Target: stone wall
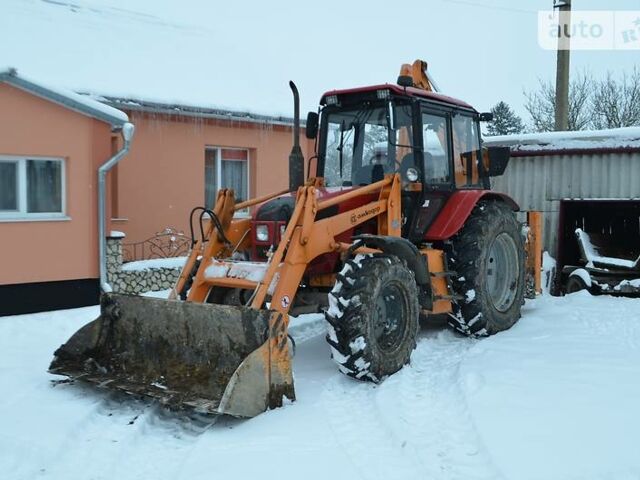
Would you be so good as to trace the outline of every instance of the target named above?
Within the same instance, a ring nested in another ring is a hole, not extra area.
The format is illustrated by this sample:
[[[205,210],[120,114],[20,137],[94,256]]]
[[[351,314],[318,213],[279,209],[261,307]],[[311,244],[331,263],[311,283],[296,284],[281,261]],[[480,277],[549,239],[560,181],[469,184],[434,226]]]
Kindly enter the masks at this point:
[[[175,266],[176,262],[166,262],[175,265],[162,266],[160,261],[132,262],[123,266],[122,245],[123,236],[107,237],[106,263],[107,267],[107,278],[115,293],[138,294],[150,291],[166,290],[172,288],[179,277],[181,266]],[[135,263],[135,268],[129,268]]]

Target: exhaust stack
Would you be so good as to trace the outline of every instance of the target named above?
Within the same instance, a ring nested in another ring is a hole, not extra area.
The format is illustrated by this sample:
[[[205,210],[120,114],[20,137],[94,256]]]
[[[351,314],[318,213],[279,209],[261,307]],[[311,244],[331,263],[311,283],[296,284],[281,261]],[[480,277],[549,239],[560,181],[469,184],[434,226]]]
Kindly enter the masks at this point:
[[[304,157],[299,143],[300,127],[299,100],[299,96],[298,89],[292,80],[289,84],[293,94],[294,100],[294,116],[293,139],[293,146],[289,158],[289,190],[293,192],[297,191],[298,188],[304,184]]]

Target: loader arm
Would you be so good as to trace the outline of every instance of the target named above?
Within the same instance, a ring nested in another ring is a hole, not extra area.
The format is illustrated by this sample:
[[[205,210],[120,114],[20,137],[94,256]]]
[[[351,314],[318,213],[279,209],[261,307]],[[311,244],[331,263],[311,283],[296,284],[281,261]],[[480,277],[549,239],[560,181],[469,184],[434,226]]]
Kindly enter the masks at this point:
[[[279,244],[269,261],[263,277],[258,281],[220,276],[212,276],[210,272],[225,265],[223,254],[228,254],[229,247],[224,245],[219,235],[213,235],[211,225],[208,229],[211,239],[204,248],[198,244],[194,247],[203,253],[187,301],[206,302],[212,288],[220,287],[249,289],[255,291],[249,306],[254,309],[264,309],[266,297],[271,293],[271,309],[287,315],[304,274],[310,262],[320,255],[330,252],[342,252],[348,247],[336,241],[336,236],[374,218],[378,219],[378,235],[401,236],[401,224],[400,178],[398,174],[390,174],[380,181],[323,201],[318,201],[317,188],[322,179],[315,180],[298,189],[294,210]],[[231,220],[233,196],[220,193],[219,198],[222,204],[215,211],[228,226],[223,235],[234,245],[234,251],[248,236],[250,222],[245,219]],[[318,212],[354,198],[369,195],[379,191],[378,199],[353,209],[328,218],[316,220]],[[176,291],[181,291],[199,253],[192,252],[176,287]]]
[[[280,278],[272,296],[271,308],[287,314],[308,265],[316,257],[329,252],[344,252],[344,246],[336,241],[336,236],[373,218],[378,217],[378,230],[381,235],[400,236],[400,180],[397,174],[388,176],[383,180],[318,203],[315,186],[305,186],[300,190],[296,208],[284,236],[274,256],[276,262],[272,262],[252,304],[252,308],[261,308],[271,281],[276,272],[279,261],[284,257],[282,266],[279,272]],[[354,197],[373,193],[379,190],[380,194],[377,200],[329,218],[315,220],[318,212]]]

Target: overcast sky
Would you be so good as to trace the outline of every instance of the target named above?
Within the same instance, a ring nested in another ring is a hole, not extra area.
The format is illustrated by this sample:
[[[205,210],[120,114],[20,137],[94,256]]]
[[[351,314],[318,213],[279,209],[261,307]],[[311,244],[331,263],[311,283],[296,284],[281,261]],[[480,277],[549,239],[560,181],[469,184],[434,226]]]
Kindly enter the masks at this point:
[[[296,81],[301,91],[303,109],[315,109],[320,95],[329,89],[396,81],[400,64],[420,58],[429,62],[431,72],[444,92],[472,103],[478,110],[487,110],[499,100],[505,100],[527,119],[523,107],[523,89],[535,88],[539,79],[555,79],[555,52],[541,50],[537,42],[537,11],[551,8],[553,0],[451,0],[357,1],[353,0],[224,2],[187,0],[0,0],[0,65],[11,65],[32,78],[75,89],[248,110],[264,113],[290,114],[289,78]],[[595,75],[629,70],[640,63],[640,50],[631,51],[573,52],[572,70],[587,68]],[[573,0],[574,9],[599,9],[640,10],[640,0]]]

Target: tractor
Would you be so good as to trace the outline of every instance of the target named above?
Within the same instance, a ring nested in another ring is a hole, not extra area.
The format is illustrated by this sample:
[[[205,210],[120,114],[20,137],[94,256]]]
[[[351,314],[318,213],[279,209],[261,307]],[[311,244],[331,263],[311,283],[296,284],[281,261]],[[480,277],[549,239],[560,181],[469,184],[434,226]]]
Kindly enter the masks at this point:
[[[445,315],[451,327],[465,335],[480,337],[506,330],[519,320],[525,281],[525,252],[523,231],[515,216],[518,206],[510,197],[490,190],[490,177],[502,174],[509,160],[509,148],[482,148],[480,122],[491,119],[466,103],[436,92],[424,61],[402,66],[397,83],[330,91],[321,96],[319,111],[307,115],[306,136],[315,140],[315,154],[305,162],[300,145],[299,95],[292,82],[295,107],[292,151],[289,158],[289,188],[263,197],[236,203],[233,190],[220,189],[214,205],[195,208],[191,213],[193,246],[169,300],[103,293],[100,317],[82,328],[57,350],[49,371],[133,394],[151,396],[169,407],[192,409],[201,413],[251,417],[295,398],[292,370],[292,341],[288,334],[289,320],[302,313],[324,312],[330,354],[340,371],[358,380],[380,382],[408,364],[415,348],[421,316]],[[251,210],[249,217],[236,214]]]

